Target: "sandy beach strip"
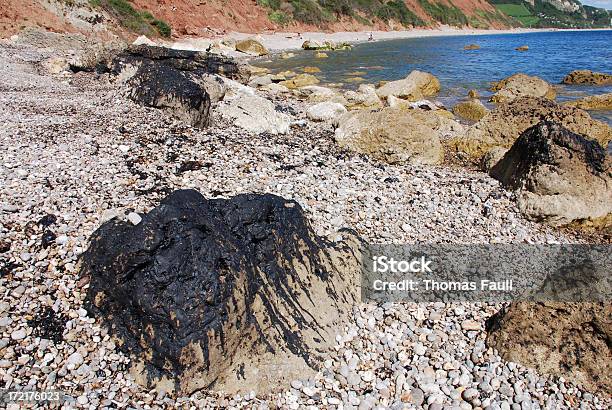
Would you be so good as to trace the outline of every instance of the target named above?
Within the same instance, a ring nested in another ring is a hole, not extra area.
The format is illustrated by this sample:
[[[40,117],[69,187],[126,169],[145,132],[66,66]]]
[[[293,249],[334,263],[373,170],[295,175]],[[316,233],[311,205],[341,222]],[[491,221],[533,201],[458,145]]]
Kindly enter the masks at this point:
[[[301,33],[289,32],[273,32],[254,34],[233,32],[215,39],[205,38],[185,38],[163,44],[174,48],[201,51],[206,50],[213,42],[228,39],[240,40],[250,38],[256,39],[272,52],[300,49],[304,41],[308,40],[315,41],[333,41],[337,43],[345,42],[352,43],[367,42],[371,34],[374,41],[416,38],[450,36],[494,35],[509,34],[523,34],[535,32],[544,32],[561,31],[557,29],[526,29],[522,28],[495,30],[457,28],[444,26],[436,29],[416,29],[400,31],[370,31],[326,33],[322,32],[305,32]],[[572,28],[563,31],[577,31]]]

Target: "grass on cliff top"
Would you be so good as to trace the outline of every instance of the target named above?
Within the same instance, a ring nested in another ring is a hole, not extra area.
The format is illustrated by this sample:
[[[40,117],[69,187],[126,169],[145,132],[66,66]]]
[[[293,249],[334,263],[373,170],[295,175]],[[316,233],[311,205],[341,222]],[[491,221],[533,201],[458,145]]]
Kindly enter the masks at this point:
[[[496,8],[505,14],[514,18],[520,22],[523,25],[527,27],[536,25],[540,19],[538,17],[533,15],[531,11],[523,4],[495,4]]]
[[[167,38],[171,36],[171,28],[169,24],[162,20],[154,17],[150,12],[137,10],[126,0],[90,0],[91,6],[102,8],[106,10],[117,18],[122,26],[136,33],[152,36],[157,35]]]

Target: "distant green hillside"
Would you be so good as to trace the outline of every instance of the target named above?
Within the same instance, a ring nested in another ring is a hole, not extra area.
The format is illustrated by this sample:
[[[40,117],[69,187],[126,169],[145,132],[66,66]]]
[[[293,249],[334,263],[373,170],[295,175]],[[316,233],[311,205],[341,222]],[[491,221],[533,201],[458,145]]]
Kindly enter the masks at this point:
[[[496,8],[505,14],[518,20],[523,26],[528,27],[532,27],[536,25],[539,21],[539,17],[533,15],[531,11],[525,6],[522,2],[521,4],[495,4]]]
[[[544,28],[550,27],[557,28],[605,28],[611,26],[612,12],[599,8],[582,5],[579,1],[575,0],[568,2],[562,2],[558,0],[534,0],[532,5],[530,2],[519,0],[489,0],[498,10],[511,17],[523,27]]]

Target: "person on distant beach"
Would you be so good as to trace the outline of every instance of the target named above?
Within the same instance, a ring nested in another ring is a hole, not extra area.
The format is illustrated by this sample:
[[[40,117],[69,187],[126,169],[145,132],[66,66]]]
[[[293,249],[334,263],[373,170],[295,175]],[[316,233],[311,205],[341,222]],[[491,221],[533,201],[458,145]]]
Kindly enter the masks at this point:
[[[301,33],[299,31],[297,34],[298,39],[302,39]]]
[[[373,41],[374,39],[372,33],[370,33],[369,36],[368,41]]]

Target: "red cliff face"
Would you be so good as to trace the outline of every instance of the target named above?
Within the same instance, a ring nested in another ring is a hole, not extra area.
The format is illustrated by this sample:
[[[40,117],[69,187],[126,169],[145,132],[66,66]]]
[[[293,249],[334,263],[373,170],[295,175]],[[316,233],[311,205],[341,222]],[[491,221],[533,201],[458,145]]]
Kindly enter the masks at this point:
[[[63,32],[69,32],[75,30],[66,20],[63,16],[59,16],[48,10],[37,0],[2,0],[0,7],[0,37],[7,37],[17,32],[22,28],[28,26],[38,26],[52,31]]]
[[[155,18],[163,20],[171,26],[173,36],[212,36],[228,32],[303,31],[346,31],[404,29],[401,24],[392,21],[384,22],[371,15],[362,15],[365,19],[372,21],[371,25],[346,16],[337,16],[336,21],[320,25],[291,20],[284,25],[275,24],[269,17],[271,10],[261,6],[254,0],[211,0],[207,1],[193,0],[130,0],[129,3],[137,10],[150,12]],[[113,31],[125,34],[111,12],[99,7],[94,7],[89,0],[77,0],[70,2],[59,0],[52,1],[34,0],[2,0],[0,11],[0,37],[7,37],[27,26],[37,26],[60,32],[80,31],[87,33],[92,31],[88,24],[102,25],[102,31],[98,25],[96,32]],[[469,19],[473,17],[481,19],[483,12],[494,13],[495,9],[485,0],[429,0],[430,3],[456,7]],[[436,18],[428,13],[419,0],[404,0],[406,7],[428,26],[438,26]],[[94,13],[103,16],[101,20],[90,19],[81,25],[77,18]],[[492,19],[486,23],[491,28],[503,27],[503,23]]]
[[[215,0],[203,2],[198,0],[131,0],[138,9],[145,9],[169,23],[178,35],[204,35],[208,32],[222,31],[259,32],[267,30],[278,31],[341,31],[402,29],[398,24],[389,24],[367,15],[363,17],[373,21],[373,26],[364,24],[347,17],[340,18],[335,22],[324,25],[323,27],[294,21],[284,26],[280,26],[271,21],[268,15],[270,10],[258,5],[255,0],[248,1],[240,0]],[[437,3],[458,8],[468,17],[476,16],[478,11],[495,13],[495,8],[485,0],[428,0],[432,3]],[[432,16],[428,15],[418,0],[404,0],[407,8],[429,25],[434,26],[438,24]],[[503,27],[502,23],[492,22],[491,27]]]
[[[136,8],[149,11],[157,17],[169,23],[177,35],[204,35],[208,32],[212,34],[224,31],[255,32],[274,29],[275,25],[269,20],[267,10],[257,5],[255,0],[248,1],[240,0],[216,0],[210,1],[188,0],[134,0],[132,2]]]

